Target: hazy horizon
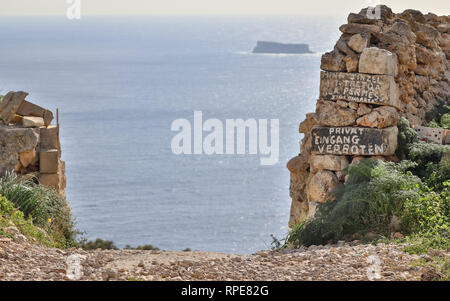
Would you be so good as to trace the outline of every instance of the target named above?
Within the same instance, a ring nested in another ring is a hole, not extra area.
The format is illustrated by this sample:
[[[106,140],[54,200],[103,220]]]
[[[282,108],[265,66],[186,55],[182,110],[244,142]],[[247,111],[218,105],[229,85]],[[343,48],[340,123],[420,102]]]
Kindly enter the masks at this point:
[[[276,1],[268,0],[167,0],[130,0],[126,1],[114,0],[81,0],[81,14],[87,16],[152,16],[159,15],[163,16],[196,15],[311,15],[346,15],[350,12],[359,12],[362,8],[375,5],[379,3],[385,4],[392,8],[394,12],[400,12],[406,9],[416,9],[426,13],[431,12],[441,15],[449,15],[450,9],[447,0],[436,0],[431,3],[418,0],[393,0],[387,1],[365,0],[343,0],[338,2],[331,0],[324,0],[315,2],[292,0],[280,0]],[[64,0],[2,0],[0,6],[0,16],[65,16],[67,9],[70,5]]]

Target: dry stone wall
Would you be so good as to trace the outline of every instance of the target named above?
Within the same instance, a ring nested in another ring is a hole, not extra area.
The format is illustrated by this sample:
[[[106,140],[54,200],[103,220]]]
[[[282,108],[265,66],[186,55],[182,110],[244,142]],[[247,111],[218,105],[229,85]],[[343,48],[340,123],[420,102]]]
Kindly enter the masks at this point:
[[[300,132],[304,134],[300,149],[300,154],[289,161],[287,165],[291,175],[290,194],[292,200],[290,220],[290,226],[313,217],[318,204],[333,200],[332,191],[345,181],[345,174],[341,171],[350,164],[355,164],[363,158],[369,158],[396,161],[397,138],[398,130],[396,126],[401,117],[405,117],[416,130],[430,141],[442,141],[446,140],[446,133],[436,133],[420,126],[426,125],[426,114],[441,102],[450,103],[450,16],[440,16],[430,13],[425,15],[415,10],[407,10],[399,14],[393,13],[391,9],[385,6],[380,6],[380,18],[374,20],[365,8],[357,14],[351,13],[348,17],[348,24],[342,25],[339,29],[342,33],[333,50],[324,54],[321,60],[320,90],[315,112],[306,114],[306,118],[300,125]]]
[[[10,92],[0,100],[0,176],[13,172],[24,177],[31,178],[43,185],[53,188],[63,195],[65,194],[66,179],[65,176],[65,164],[61,159],[61,148],[59,138],[59,124],[55,125],[51,125],[53,118],[52,112],[25,100],[29,93],[22,92]]]

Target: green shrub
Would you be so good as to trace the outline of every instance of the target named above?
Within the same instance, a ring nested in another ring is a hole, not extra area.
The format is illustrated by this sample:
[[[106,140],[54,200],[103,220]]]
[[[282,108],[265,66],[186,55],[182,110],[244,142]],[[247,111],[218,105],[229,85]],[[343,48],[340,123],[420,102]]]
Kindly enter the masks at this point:
[[[441,118],[441,127],[445,129],[450,129],[450,113],[446,113],[448,114],[444,114]]]
[[[410,147],[411,145],[420,141],[419,137],[415,130],[411,128],[408,120],[402,117],[397,125],[398,129],[398,147],[396,153],[397,157],[401,160],[406,159],[409,153]]]
[[[427,121],[431,122],[435,122],[437,124],[441,127],[442,121],[442,117],[447,114],[450,114],[450,106],[445,103],[445,102],[438,100],[438,105],[433,108],[434,109],[429,112],[427,112],[426,117]],[[446,123],[446,121],[443,122]]]
[[[23,213],[15,207],[13,203],[7,200],[4,196],[0,195],[0,236],[4,236],[14,238],[14,235],[6,232],[3,229],[7,228],[13,225],[19,229],[22,234],[26,236],[29,240],[38,242],[46,246],[51,247],[56,247],[58,244],[58,242],[54,240],[43,230],[33,225],[33,222],[31,218],[26,219]]]
[[[88,241],[85,239],[81,241],[77,244],[77,247],[86,250],[94,250],[98,249],[107,250],[118,250],[113,241],[111,241],[105,240],[98,238],[94,241]]]
[[[350,166],[345,170],[349,177],[347,183],[335,191],[337,201],[319,205],[314,219],[304,224],[289,235],[288,241],[298,245],[324,244],[337,241],[356,233],[364,234],[370,231],[385,235],[389,235],[389,225],[393,215],[397,216],[401,213],[403,204],[408,199],[419,199],[420,179],[407,170],[412,164],[397,164],[390,162],[363,160],[357,165]]]
[[[404,209],[402,213],[402,227],[410,232],[411,236],[407,238],[410,243],[409,250],[415,253],[425,252],[430,248],[437,248],[446,249],[449,245],[448,233],[450,225],[450,181],[448,180],[441,185],[444,187],[441,192],[436,192],[426,187],[422,190],[421,195],[418,199],[407,199],[404,205]]]
[[[22,212],[27,219],[31,219],[35,225],[41,228],[51,235],[57,243],[57,247],[64,248],[74,246],[77,233],[75,229],[74,222],[71,216],[70,209],[65,199],[54,190],[35,183],[31,180],[22,180],[14,175],[9,175],[4,178],[0,178],[0,194],[4,195],[16,207]]]
[[[143,246],[131,247],[130,245],[126,245],[125,248],[125,249],[132,250],[150,250],[159,251],[160,249],[156,247],[155,247],[152,245],[148,244]]]

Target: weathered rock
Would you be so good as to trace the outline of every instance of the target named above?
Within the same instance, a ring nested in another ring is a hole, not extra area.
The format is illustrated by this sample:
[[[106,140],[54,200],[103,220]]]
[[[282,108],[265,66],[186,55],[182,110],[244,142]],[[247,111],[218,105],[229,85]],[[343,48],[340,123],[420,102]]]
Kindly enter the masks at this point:
[[[39,117],[43,118],[45,126],[49,126],[51,122],[53,119],[53,114],[52,112],[32,103],[31,103],[27,101],[23,101],[17,111],[17,114],[24,116],[28,116]]]
[[[295,200],[293,200],[291,204],[290,213],[289,226],[292,227],[301,222],[307,219],[308,215],[308,212],[309,208],[307,200],[306,200],[302,202]]]
[[[339,186],[339,182],[336,176],[333,172],[329,171],[319,171],[310,178],[307,187],[308,202],[313,203],[325,203],[328,201],[332,201],[336,199],[331,193]]]
[[[416,38],[416,42],[423,45],[424,46],[429,48],[434,49],[438,48],[438,44],[437,40],[439,35],[439,31],[432,26],[427,24],[415,23],[416,31],[415,29]]]
[[[41,173],[39,176],[39,183],[45,186],[53,188],[61,194],[64,195],[64,190],[66,186],[65,169],[65,163],[61,160],[58,165],[58,169],[57,173],[47,174]]]
[[[318,203],[313,202],[309,202],[308,205],[308,209],[307,213],[306,220],[308,220],[312,219],[315,215],[317,208]]]
[[[446,24],[440,24],[437,26],[437,30],[442,33],[450,33],[450,24],[448,23],[444,23]]]
[[[360,103],[358,108],[357,110],[357,114],[358,116],[362,116],[368,114],[372,111],[372,109],[369,105],[362,103]]]
[[[302,203],[307,201],[306,196],[306,181],[309,175],[309,153],[305,153],[291,159],[288,163],[287,166],[291,173],[290,190],[290,195],[293,200],[298,203]],[[299,210],[304,207],[294,207]]]
[[[309,167],[309,165],[308,158],[304,156],[297,156],[293,158],[287,163],[287,167],[290,172],[295,173],[301,173],[299,172],[306,171]]]
[[[352,23],[351,23],[350,24],[346,24],[342,25],[339,29],[341,32],[349,34],[360,34],[364,33],[366,34],[377,33],[381,32],[381,27],[374,25]]]
[[[18,242],[26,242],[27,240],[27,239],[20,231],[16,226],[10,226],[3,229],[4,232],[10,234],[14,236],[14,240]]]
[[[0,118],[3,122],[6,126],[7,125],[12,121],[15,116],[18,109],[21,105],[25,99],[28,94],[24,92],[20,91],[18,92],[10,92],[5,95],[1,103],[0,104]]]
[[[390,23],[393,18],[395,17],[395,15],[389,7],[385,5],[377,5],[374,7],[369,7],[362,9],[359,13],[359,15],[362,15],[367,17],[367,18],[380,20],[384,23]]]
[[[358,53],[362,53],[364,49],[368,47],[369,45],[370,39],[370,35],[366,34],[356,34],[352,36],[351,37],[347,44],[352,50]]]
[[[53,149],[51,150],[41,151],[40,154],[40,172],[43,173],[51,174],[56,173],[58,172],[59,164],[59,153],[57,149]]]
[[[40,127],[44,126],[44,120],[42,117],[38,117],[24,116],[22,119],[22,124],[23,126],[28,128],[35,127]]]
[[[341,37],[338,41],[335,46],[336,49],[345,54],[348,56],[355,56],[356,54],[347,44],[347,42],[348,38]]]
[[[318,124],[317,117],[315,113],[307,113],[306,115],[306,119],[300,124],[299,128],[299,132],[305,134],[310,132],[313,126],[317,125]]]
[[[41,149],[45,150],[54,149],[58,149],[60,152],[60,145],[58,135],[58,130],[57,126],[51,126],[44,128],[40,128],[40,145]]]
[[[397,57],[395,54],[383,49],[381,49],[374,47],[365,48],[362,53],[359,62],[359,72],[369,74],[376,74],[396,76],[398,71],[398,67],[397,66],[398,62]]]
[[[358,56],[354,55],[349,55],[344,58],[345,65],[346,63],[346,68],[347,72],[357,72],[358,70],[358,66],[359,60]]]
[[[392,126],[397,125],[400,119],[400,115],[397,110],[393,107],[383,106],[384,107],[379,107],[375,109],[370,113],[362,117],[357,120],[357,125],[362,126],[376,128],[384,128]]]
[[[19,159],[22,166],[26,168],[27,167],[32,163],[36,161],[36,150],[34,149],[30,149],[32,150],[29,150],[19,153]]]
[[[322,71],[321,73],[320,92],[321,99],[332,100],[345,100],[360,103],[364,103],[386,105],[390,105],[401,109],[402,107],[399,97],[399,91],[394,79],[392,76],[384,75],[374,75],[353,73],[333,72],[328,72]]]
[[[39,138],[39,129],[25,128],[20,128],[0,126],[0,175],[2,175],[6,172],[12,171],[16,165],[19,161],[19,153],[32,150],[38,146]]]
[[[356,111],[357,109],[358,111],[358,103],[350,102],[341,100],[337,100],[339,101],[336,101],[336,104],[343,108],[349,108]]]
[[[350,13],[347,19],[348,23],[368,24],[377,24],[379,23],[377,19],[369,18],[365,15]]]
[[[22,124],[22,119],[23,117],[19,115],[15,114],[12,120],[11,121],[12,124],[16,125],[18,124]]]
[[[326,155],[312,155],[310,158],[310,170],[314,173],[318,171],[325,170],[336,171],[340,171],[347,167],[349,164],[348,160],[346,156]]]
[[[409,122],[411,127],[420,126],[421,126],[423,122],[422,119],[417,116],[412,114],[408,112],[404,114],[404,116]]]
[[[335,125],[338,126],[346,126],[355,124],[357,116],[356,111],[352,109],[348,108],[344,108],[340,106],[336,102],[332,101],[321,100],[319,99],[316,105],[316,119],[319,125],[331,126]]]
[[[312,154],[316,155],[323,154],[365,156],[373,156],[378,155],[389,156],[394,154],[397,147],[397,137],[398,131],[397,127],[392,127],[384,129],[363,128],[351,127],[321,127],[317,126],[312,129]]]
[[[417,10],[412,9],[408,9],[403,12],[399,15],[402,17],[413,23],[413,22],[417,22],[422,23],[426,22],[424,15],[419,11]]]
[[[334,50],[335,51],[325,53],[321,58],[321,69],[326,71],[330,71],[337,72],[346,71],[346,65],[344,61],[345,55],[344,55],[338,51]]]

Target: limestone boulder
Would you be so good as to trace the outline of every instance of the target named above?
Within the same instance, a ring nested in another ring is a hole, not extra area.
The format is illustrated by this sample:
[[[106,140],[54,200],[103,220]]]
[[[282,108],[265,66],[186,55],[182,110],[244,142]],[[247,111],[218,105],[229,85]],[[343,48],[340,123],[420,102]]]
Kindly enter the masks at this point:
[[[313,126],[317,125],[318,124],[317,117],[315,113],[307,113],[306,115],[306,119],[300,124],[299,128],[299,132],[305,134],[310,132]]]
[[[348,160],[346,156],[326,155],[312,155],[310,158],[310,169],[313,173],[324,170],[337,171],[341,171],[349,165],[349,164]]]
[[[308,159],[307,157],[303,155],[300,155],[293,158],[287,163],[287,166],[288,170],[292,173],[300,173],[307,170],[309,168],[309,164]]]
[[[305,221],[308,217],[309,205],[307,201],[302,201],[293,200],[291,204],[290,212],[289,227],[292,227],[296,225],[301,222]]]
[[[61,194],[64,195],[64,191],[66,186],[65,167],[65,162],[61,161],[58,167],[58,171],[57,173],[47,174],[41,173],[39,176],[39,183],[42,185],[53,188]]]
[[[317,120],[320,125],[329,126],[345,126],[354,125],[358,116],[357,115],[356,111],[350,108],[346,108],[339,106],[336,102],[332,101],[328,101],[319,99],[316,105],[316,112]]]
[[[427,24],[415,23],[415,26],[416,42],[428,48],[434,49],[438,49],[438,44],[437,40],[439,36],[439,31],[435,28],[432,26]]]
[[[357,110],[357,114],[358,116],[362,116],[368,114],[372,111],[372,107],[369,105],[362,103],[360,103]]]
[[[32,103],[25,101],[24,100],[18,109],[16,113],[22,116],[28,116],[39,117],[43,118],[45,126],[49,126],[51,122],[53,119],[53,114],[52,112]]]
[[[358,56],[354,55],[349,55],[344,58],[345,65],[346,63],[346,68],[347,72],[357,72],[358,70],[359,59]]]
[[[367,24],[378,24],[379,22],[379,20],[371,18],[369,18],[365,15],[350,13],[347,19],[348,23]]]
[[[400,91],[398,86],[393,76],[387,75],[355,73],[341,72],[330,72],[322,71],[320,81],[320,98],[324,100],[342,100],[360,103],[387,105],[393,106],[401,109],[402,105],[399,97]]]
[[[353,56],[357,54],[347,45],[348,41],[348,37],[341,37],[338,41],[335,46],[335,50],[336,49],[341,52],[348,56],[348,55]]]
[[[311,151],[312,155],[341,155],[364,156],[390,156],[394,154],[397,148],[398,142],[398,129],[396,126],[380,129],[365,127],[327,127],[315,126],[310,133],[313,137]]]
[[[345,108],[349,108],[356,111],[357,109],[358,111],[358,103],[350,102],[349,101],[337,100],[336,103],[338,105],[341,107]]]
[[[381,32],[381,27],[376,25],[375,25],[351,23],[349,24],[345,24],[340,27],[339,30],[344,33],[349,34],[366,34],[377,33]]]
[[[34,149],[30,149],[32,150],[27,150],[20,153],[19,154],[19,159],[22,166],[26,168],[27,167],[31,164],[35,162],[36,162],[37,158],[36,157],[36,150]]]
[[[360,11],[358,15],[366,16],[367,18],[379,20],[383,22],[384,23],[390,23],[395,16],[395,15],[392,10],[392,9],[385,5],[377,5],[376,8],[370,7],[365,8]]]
[[[6,172],[9,172],[14,170],[18,163],[20,164],[20,159],[19,154],[22,153],[35,150],[37,148],[39,141],[39,129],[29,128],[21,128],[0,126],[0,175],[2,175]],[[24,156],[23,161],[27,162],[29,158]]]
[[[381,49],[374,47],[364,49],[359,60],[359,72],[369,74],[375,74],[396,76],[398,72],[398,62],[396,54],[391,52],[384,49]]]
[[[309,220],[313,218],[314,218],[315,214],[317,210],[317,207],[318,203],[313,202],[309,202],[308,205],[308,209],[306,219]]]
[[[41,149],[45,150],[54,149],[58,149],[61,153],[61,148],[60,146],[58,134],[58,130],[57,126],[47,126],[49,127],[44,127],[40,128],[40,145]]]
[[[345,56],[345,55],[336,50],[330,52],[328,52],[321,56],[321,66],[320,68],[325,71],[337,72],[341,72],[346,71],[346,65],[344,60]]]
[[[448,23],[442,23],[444,24],[440,24],[437,26],[437,30],[442,33],[450,33],[450,24]]]
[[[362,53],[364,49],[368,47],[370,42],[370,35],[368,34],[356,34],[351,36],[347,43],[350,48],[357,53]]]
[[[42,173],[46,173],[50,174],[59,172],[58,171],[59,165],[59,153],[57,149],[51,149],[53,150],[41,151],[40,154],[40,172]]]
[[[412,114],[408,112],[403,116],[409,121],[411,127],[420,126],[423,124],[423,120],[419,117],[416,115]]]
[[[44,120],[42,117],[36,117],[28,116],[24,116],[22,119],[22,124],[23,126],[28,128],[35,127],[41,127],[45,125]]]
[[[393,107],[384,106],[382,107],[378,107],[368,114],[361,117],[357,120],[357,125],[366,127],[379,128],[384,128],[396,125],[400,119],[400,115],[397,110]]]
[[[315,174],[310,178],[308,183],[307,190],[308,202],[313,203],[325,203],[328,201],[334,201],[335,197],[331,193],[337,188],[339,184],[339,180],[333,172],[323,170],[325,171],[320,171]]]
[[[28,93],[27,93],[21,91],[17,92],[10,92],[5,95],[1,103],[0,104],[0,120],[6,125],[7,125],[13,120],[15,116],[17,111],[24,101]]]

